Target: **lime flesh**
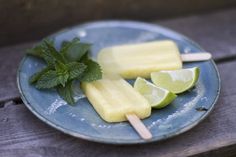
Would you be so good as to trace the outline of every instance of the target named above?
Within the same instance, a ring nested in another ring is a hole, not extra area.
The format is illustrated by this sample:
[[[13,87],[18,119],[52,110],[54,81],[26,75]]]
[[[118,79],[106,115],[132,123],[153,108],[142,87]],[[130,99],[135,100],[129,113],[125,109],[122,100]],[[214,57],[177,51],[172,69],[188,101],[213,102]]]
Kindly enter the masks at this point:
[[[138,77],[135,82],[134,85],[134,89],[136,90],[142,95],[146,98],[151,106],[151,107],[159,109],[164,107],[171,103],[177,96],[173,93],[165,89],[158,87],[153,84],[142,78]]]
[[[151,73],[151,79],[154,84],[159,87],[164,88],[176,94],[185,92],[187,90],[193,87],[196,83],[198,81],[200,70],[198,67],[194,67],[194,68],[183,69],[179,70],[169,71],[165,71],[155,72]]]

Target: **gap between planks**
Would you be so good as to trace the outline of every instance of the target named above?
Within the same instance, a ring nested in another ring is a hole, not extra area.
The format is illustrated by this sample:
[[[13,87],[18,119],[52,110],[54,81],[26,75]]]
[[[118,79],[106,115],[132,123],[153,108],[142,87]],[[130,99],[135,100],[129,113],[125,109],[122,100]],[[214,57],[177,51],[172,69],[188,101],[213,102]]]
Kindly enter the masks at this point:
[[[0,102],[0,108],[4,108],[5,106],[9,104],[14,105],[19,105],[23,104],[23,102],[20,97],[18,98],[18,97],[10,100],[7,100]]]
[[[214,60],[216,64],[222,64],[228,62],[232,62],[236,61],[236,55],[229,55],[231,56],[226,56],[221,58],[215,59]]]

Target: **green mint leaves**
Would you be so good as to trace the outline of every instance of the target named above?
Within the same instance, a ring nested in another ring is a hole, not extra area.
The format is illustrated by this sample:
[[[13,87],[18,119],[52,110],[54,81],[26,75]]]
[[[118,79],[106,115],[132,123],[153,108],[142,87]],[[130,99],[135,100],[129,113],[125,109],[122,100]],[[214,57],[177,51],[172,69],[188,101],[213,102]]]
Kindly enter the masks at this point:
[[[74,94],[72,88],[72,83],[76,80],[84,82],[89,82],[97,80],[102,78],[102,72],[99,64],[94,61],[90,59],[88,55],[90,50],[91,44],[83,43],[77,38],[75,38],[71,41],[66,41],[62,43],[60,51],[57,51],[52,40],[44,40],[33,48],[27,51],[27,54],[43,59],[46,62],[47,66],[40,71],[32,75],[29,80],[30,83],[35,85],[36,88],[41,89],[48,89],[55,88],[60,96],[69,104],[74,104],[75,102],[74,97],[73,99]]]

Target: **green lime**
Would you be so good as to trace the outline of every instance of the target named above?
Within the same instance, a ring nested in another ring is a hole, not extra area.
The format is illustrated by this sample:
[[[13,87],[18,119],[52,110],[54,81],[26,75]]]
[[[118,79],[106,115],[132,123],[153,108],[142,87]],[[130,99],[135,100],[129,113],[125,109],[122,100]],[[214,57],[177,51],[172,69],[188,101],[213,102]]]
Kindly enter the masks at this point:
[[[134,85],[134,89],[136,90],[147,99],[150,105],[154,108],[155,108],[159,109],[164,107],[171,103],[177,96],[173,93],[165,89],[158,87],[153,84],[142,78],[138,77],[135,82]]]
[[[151,79],[152,81],[156,86],[164,88],[176,94],[179,93],[181,93],[193,87],[196,83],[198,81],[200,70],[198,67],[193,67],[195,68],[181,69],[182,70],[165,71],[155,72],[151,73]]]

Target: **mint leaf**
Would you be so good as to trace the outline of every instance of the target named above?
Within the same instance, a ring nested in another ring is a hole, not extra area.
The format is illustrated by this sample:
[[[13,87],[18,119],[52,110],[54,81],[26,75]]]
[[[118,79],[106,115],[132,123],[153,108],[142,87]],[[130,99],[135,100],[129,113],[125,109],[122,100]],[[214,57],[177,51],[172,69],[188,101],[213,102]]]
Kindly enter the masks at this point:
[[[75,38],[71,41],[63,41],[61,47],[60,53],[62,53],[64,55],[70,46],[72,45],[80,42],[80,39],[76,37],[77,38]]]
[[[34,74],[30,77],[29,82],[32,84],[36,83],[41,76],[50,70],[50,69],[51,68],[47,67],[38,72]]]
[[[79,41],[75,41],[70,44],[66,44],[68,45],[62,49],[61,53],[64,55],[67,60],[72,61],[79,61],[84,54],[90,49],[91,45],[92,44],[83,43],[77,42]]]
[[[63,55],[60,54],[62,53],[57,52],[57,51],[54,46],[53,43],[50,42],[46,40],[44,42],[47,48],[47,51],[46,52],[52,57],[56,60],[62,62],[63,63],[67,62],[66,61]]]
[[[43,51],[47,51],[47,45],[46,47],[45,41],[49,42],[47,43],[53,44],[53,41],[48,39],[44,39],[43,41],[36,45],[32,48],[27,50],[27,54],[30,55],[40,58],[43,58]]]
[[[94,61],[90,59],[86,59],[84,62],[84,63],[87,67],[85,71],[80,79],[80,80],[85,82],[89,82],[101,79],[102,77],[102,72],[101,68],[98,63],[97,63]]]
[[[49,70],[49,71],[43,74],[42,75],[38,80],[36,83],[36,88],[41,89],[46,89],[54,87],[60,84],[60,80],[58,78],[57,72],[53,70]]]
[[[72,105],[73,103],[74,105],[75,101],[73,97],[74,93],[73,95],[72,82],[71,80],[70,82],[69,82],[64,86],[66,87],[60,86],[62,85],[57,86],[57,91],[60,96],[68,103]]]
[[[67,72],[67,66],[63,63],[59,61],[58,60],[55,64],[55,68],[58,73],[61,72],[59,73],[63,73]]]
[[[44,58],[42,56],[42,49],[40,45],[36,45],[35,47],[31,49],[27,49],[26,52],[29,56],[30,55],[40,58]]]
[[[60,62],[56,62],[55,65],[55,69],[57,70],[48,70],[39,76],[38,80],[36,84],[36,87],[40,89],[43,88],[51,88],[56,86],[60,84],[63,86],[66,84],[70,76],[69,73],[67,66]]]
[[[65,86],[69,78],[69,74],[68,73],[63,75],[58,75],[58,79],[60,83],[63,87]]]
[[[30,55],[43,59],[48,65],[52,67],[54,64],[56,59],[54,57],[51,53],[50,51],[51,51],[53,46],[53,42],[52,40],[44,39],[44,40],[35,46],[31,49],[29,49],[27,50],[27,54]],[[52,50],[55,51],[55,49]]]
[[[55,67],[58,78],[59,81],[62,86],[66,86],[65,85],[69,78],[69,74],[68,69],[66,65],[60,62],[56,62]]]
[[[86,70],[87,66],[85,64],[76,62],[72,62],[70,63],[69,63],[66,65],[68,69],[70,78],[70,80],[77,78],[82,75],[85,70]]]
[[[54,57],[49,54],[51,53],[48,53],[48,50],[43,50],[41,56],[42,54],[42,56],[44,60],[48,65],[48,66],[53,67],[54,67],[55,63],[55,59],[53,58]]]

